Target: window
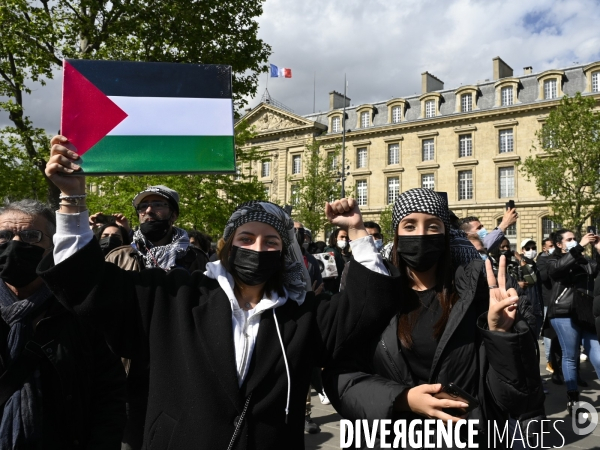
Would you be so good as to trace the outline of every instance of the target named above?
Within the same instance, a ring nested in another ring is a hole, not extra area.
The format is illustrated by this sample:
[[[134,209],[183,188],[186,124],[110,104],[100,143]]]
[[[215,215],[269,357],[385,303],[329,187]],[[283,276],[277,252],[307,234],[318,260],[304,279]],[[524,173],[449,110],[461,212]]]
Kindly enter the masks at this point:
[[[464,135],[460,135],[459,138],[459,157],[471,157],[472,155],[472,135],[470,134],[466,134]]]
[[[395,143],[393,144],[389,144],[388,147],[388,165],[399,164],[400,160],[400,153],[399,144]]]
[[[504,130],[499,130],[499,153],[504,153],[513,152],[514,149],[513,144],[513,129],[508,129]]]
[[[473,178],[471,169],[466,171],[458,171],[458,182],[459,200],[468,200],[473,198]]]
[[[434,160],[435,156],[434,145],[434,140],[432,139],[424,139],[422,142],[422,160],[425,161],[430,161]]]
[[[435,183],[434,174],[423,174],[421,177],[421,187],[433,190],[435,190]]]
[[[396,106],[392,108],[392,123],[397,123],[401,122],[401,108],[400,106]]]
[[[369,127],[370,123],[369,116],[369,112],[367,111],[361,113],[361,128],[364,128]]]
[[[512,85],[507,87],[503,87],[501,90],[501,106],[509,106],[513,104],[513,89]]]
[[[235,180],[237,181],[242,180],[243,176],[242,175],[242,170],[240,166],[236,164],[236,171]]]
[[[367,148],[358,148],[357,151],[357,159],[356,168],[366,168],[367,166]]]
[[[557,98],[557,80],[555,79],[544,80],[544,98],[547,99],[552,99]]]
[[[499,197],[502,198],[513,197],[515,193],[514,186],[514,167],[504,167],[499,169]]]
[[[358,205],[361,206],[365,206],[367,203],[367,181],[365,180],[358,180],[356,183],[357,195]]]
[[[292,158],[292,174],[300,174],[301,172],[301,155],[294,155]]]
[[[592,72],[591,80],[592,92],[600,92],[600,72],[594,72],[593,74]]]
[[[268,160],[264,161],[262,161],[261,170],[261,175],[264,179],[264,177],[269,177],[270,175],[270,161]]]
[[[400,184],[399,177],[391,177],[387,179],[387,204],[393,204],[398,197],[400,192]]]
[[[341,131],[341,118],[338,116],[332,118],[332,132],[336,133]]]
[[[516,224],[512,224],[505,230],[504,234],[506,238],[510,241],[511,245],[511,250],[515,251],[516,249],[517,251],[517,233]],[[501,217],[497,219],[497,224],[498,226],[502,222],[502,218]],[[520,252],[520,247],[519,250]]]
[[[435,100],[429,100],[425,102],[425,117],[428,118],[435,117]]]
[[[462,94],[461,97],[461,111],[463,112],[467,112],[472,111],[472,94],[468,93],[470,94]]]
[[[298,185],[292,185],[291,188],[291,204],[294,205],[298,205],[300,196],[298,195],[300,194]]]
[[[545,238],[549,237],[551,233],[563,227],[559,224],[555,222],[554,222],[547,217],[543,217],[545,218],[542,218],[542,237]]]
[[[329,166],[331,170],[336,170],[338,165],[338,159],[336,154],[332,151],[333,152],[328,152],[327,158],[329,162]]]

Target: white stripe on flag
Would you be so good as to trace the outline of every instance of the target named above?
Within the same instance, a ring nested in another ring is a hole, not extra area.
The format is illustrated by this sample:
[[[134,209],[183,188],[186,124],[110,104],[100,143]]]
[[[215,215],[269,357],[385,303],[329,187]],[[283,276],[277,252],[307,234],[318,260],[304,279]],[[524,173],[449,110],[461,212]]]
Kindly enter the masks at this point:
[[[233,135],[233,109],[232,99],[194,98],[160,97],[137,97],[109,96],[109,98],[128,114],[128,117],[107,134],[111,136],[135,135],[139,136],[158,135],[197,136],[228,136]]]

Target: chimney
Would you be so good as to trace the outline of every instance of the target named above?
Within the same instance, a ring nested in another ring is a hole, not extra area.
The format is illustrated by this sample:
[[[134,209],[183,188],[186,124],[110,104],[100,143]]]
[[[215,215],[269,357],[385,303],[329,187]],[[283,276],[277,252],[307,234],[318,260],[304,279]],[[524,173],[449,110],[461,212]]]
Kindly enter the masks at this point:
[[[345,105],[344,104],[344,95],[337,92],[338,91],[333,91],[329,93],[329,110],[332,110],[350,106],[350,99],[346,96]]]
[[[422,94],[439,90],[442,90],[444,86],[443,82],[433,75],[425,71],[422,75]]]
[[[499,57],[495,57],[493,60],[493,77],[494,81],[504,78],[513,76],[513,69],[509,66]]]
[[[524,67],[524,75],[528,75],[533,73],[533,69],[532,66],[526,66],[528,67]]]

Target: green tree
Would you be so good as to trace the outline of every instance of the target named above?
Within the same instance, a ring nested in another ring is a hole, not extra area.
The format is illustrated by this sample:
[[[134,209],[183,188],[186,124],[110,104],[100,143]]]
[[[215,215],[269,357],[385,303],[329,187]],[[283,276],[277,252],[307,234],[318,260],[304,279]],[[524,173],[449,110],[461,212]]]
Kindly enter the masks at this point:
[[[295,220],[302,222],[305,227],[311,230],[314,237],[323,231],[328,223],[324,211],[325,202],[339,198],[341,191],[341,186],[337,180],[339,167],[340,153],[340,146],[323,152],[318,141],[314,140],[307,144],[303,155],[304,171],[304,178],[298,179],[291,176],[287,179],[292,185],[292,203],[293,209],[292,213]],[[346,189],[348,197],[351,191]]]
[[[130,218],[135,217],[131,225],[137,224],[137,216],[132,205],[133,197],[139,192],[152,185],[163,184],[177,191],[180,196],[180,214],[176,224],[181,227],[200,230],[214,237],[220,236],[228,219],[238,204],[251,200],[265,200],[264,186],[253,172],[253,165],[260,160],[259,148],[253,147],[243,152],[241,148],[246,141],[254,136],[247,123],[241,122],[236,127],[236,148],[237,166],[242,170],[240,175],[179,175],[159,176],[89,177],[88,196],[87,203],[91,213],[100,212],[107,214],[122,213]]]
[[[537,144],[529,151],[536,154],[530,156],[522,163],[521,170],[528,180],[533,179],[539,193],[550,201],[552,212],[551,219],[580,235],[582,227],[588,218],[600,216],[600,113],[594,110],[597,101],[591,97],[584,97],[577,93],[575,97],[565,96],[558,107],[551,111],[542,129],[536,133]]]
[[[44,131],[35,127],[25,111],[24,96],[31,94],[34,83],[45,84],[62,65],[63,58],[153,61],[188,63],[225,64],[232,65],[234,101],[239,109],[248,101],[244,99],[255,93],[259,73],[265,70],[271,48],[257,37],[258,25],[255,19],[262,14],[262,0],[50,0],[3,0],[0,6],[0,97],[6,97],[0,104],[0,109],[8,112],[12,125],[0,130],[0,139],[23,165],[19,170],[26,171],[35,167],[43,178],[49,140]],[[57,204],[58,191],[47,181],[48,199]],[[11,176],[12,172],[1,171],[0,178]],[[9,196],[21,195],[21,191],[8,191]],[[0,170],[14,168],[2,163]],[[29,191],[26,196],[34,196],[37,191]]]
[[[395,234],[397,230],[393,230],[392,221],[392,213],[394,204],[392,203],[385,208],[381,213],[379,222],[382,232],[384,236],[384,243],[392,242]]]

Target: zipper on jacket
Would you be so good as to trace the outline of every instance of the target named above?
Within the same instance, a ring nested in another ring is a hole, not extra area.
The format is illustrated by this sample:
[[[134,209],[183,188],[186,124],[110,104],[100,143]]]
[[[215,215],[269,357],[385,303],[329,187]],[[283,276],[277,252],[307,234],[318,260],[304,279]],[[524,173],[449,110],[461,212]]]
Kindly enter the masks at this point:
[[[242,332],[244,337],[244,342],[242,354],[241,366],[239,372],[242,377],[244,376],[245,367],[248,355],[248,349],[249,347],[248,342],[249,336],[247,332],[248,327],[248,323],[251,318],[246,318],[248,319],[245,319],[244,327]]]
[[[380,342],[392,367],[398,378],[404,385],[408,385],[402,376],[399,369],[393,360],[392,356],[387,347],[383,339],[383,337],[380,341]]]

